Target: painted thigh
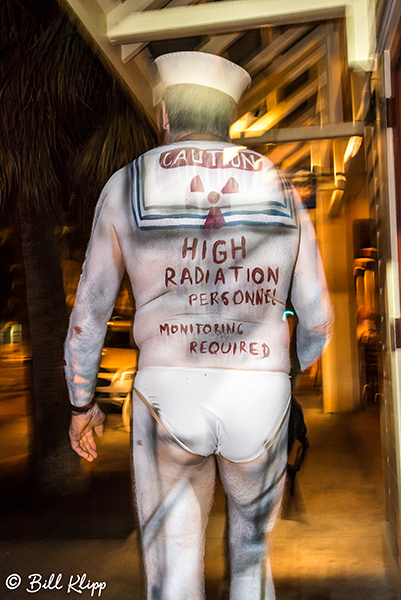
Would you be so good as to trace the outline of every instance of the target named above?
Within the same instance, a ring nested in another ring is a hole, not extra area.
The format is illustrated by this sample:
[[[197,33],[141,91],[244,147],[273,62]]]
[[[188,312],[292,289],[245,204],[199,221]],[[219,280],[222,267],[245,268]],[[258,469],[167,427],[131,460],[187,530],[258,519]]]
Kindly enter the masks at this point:
[[[268,535],[273,528],[278,517],[284,489],[287,455],[288,416],[271,446],[255,460],[244,463],[234,463],[218,456],[219,471],[228,499],[229,527],[229,551],[231,580],[230,585],[230,600],[275,600],[275,594],[270,568]]]
[[[204,596],[203,556],[204,552],[204,536],[208,515],[212,504],[215,476],[215,465],[214,456],[203,457],[192,454],[180,447],[160,423],[155,420],[138,396],[134,392],[133,405],[133,426],[134,466],[137,503],[141,532],[147,582],[147,600],[201,600]]]

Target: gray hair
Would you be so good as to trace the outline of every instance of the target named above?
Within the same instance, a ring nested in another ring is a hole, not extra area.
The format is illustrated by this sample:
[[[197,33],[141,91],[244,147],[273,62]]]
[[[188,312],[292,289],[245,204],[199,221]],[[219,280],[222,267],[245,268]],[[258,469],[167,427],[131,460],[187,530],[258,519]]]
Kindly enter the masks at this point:
[[[233,121],[236,104],[233,98],[220,90],[196,84],[175,84],[166,88],[163,97],[166,107],[170,128],[170,133],[174,136],[190,132],[216,134],[228,140],[229,136],[229,127]]]

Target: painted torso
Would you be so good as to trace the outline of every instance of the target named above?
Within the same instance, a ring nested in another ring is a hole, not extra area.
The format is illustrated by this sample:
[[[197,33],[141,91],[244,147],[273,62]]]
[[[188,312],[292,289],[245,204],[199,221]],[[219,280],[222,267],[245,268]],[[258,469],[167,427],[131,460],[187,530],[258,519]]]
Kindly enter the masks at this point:
[[[291,187],[268,159],[242,147],[207,141],[188,141],[154,149],[113,175],[105,187],[97,205],[93,228],[66,343],[66,372],[72,401],[78,405],[87,403],[93,394],[104,336],[125,268],[131,280],[136,305],[134,335],[140,351],[139,368],[159,366],[220,368],[290,372],[289,333],[284,313],[289,295],[298,316],[297,349],[302,369],[319,357],[328,335],[331,309],[313,228],[307,213]]]
[[[136,302],[135,337],[141,350],[139,366],[190,366],[289,371],[288,346],[288,327],[283,315],[298,247],[299,234],[292,195],[278,176],[275,168],[258,154],[245,149],[208,142],[187,142],[153,150],[131,166],[126,174],[130,178],[131,199],[124,208],[127,212],[123,227],[131,220],[132,229],[123,236],[123,230],[117,230],[126,266],[132,282]]]

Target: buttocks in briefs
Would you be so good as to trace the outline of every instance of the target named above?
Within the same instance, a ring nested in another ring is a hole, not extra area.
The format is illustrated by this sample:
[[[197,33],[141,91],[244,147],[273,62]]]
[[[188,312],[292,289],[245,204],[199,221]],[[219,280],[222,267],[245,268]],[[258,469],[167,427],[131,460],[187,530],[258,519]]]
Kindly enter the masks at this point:
[[[291,394],[290,378],[286,373],[278,372],[236,370],[212,368],[147,367],[138,371],[135,381],[135,390],[157,419],[162,423],[178,444],[191,453],[203,456],[218,454],[233,462],[248,462],[258,457],[274,440],[278,432],[285,422],[289,409]]]

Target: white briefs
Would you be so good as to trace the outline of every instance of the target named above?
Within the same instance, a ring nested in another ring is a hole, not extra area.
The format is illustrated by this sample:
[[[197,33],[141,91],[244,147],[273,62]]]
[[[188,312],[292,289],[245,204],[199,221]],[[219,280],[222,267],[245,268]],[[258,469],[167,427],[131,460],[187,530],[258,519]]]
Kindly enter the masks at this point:
[[[258,457],[272,442],[285,421],[289,410],[291,394],[290,378],[286,373],[280,372],[236,370],[214,368],[146,367],[138,371],[135,381],[135,389],[172,436],[183,448],[194,454],[206,456],[216,453],[233,462],[248,462]]]

